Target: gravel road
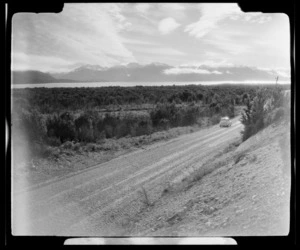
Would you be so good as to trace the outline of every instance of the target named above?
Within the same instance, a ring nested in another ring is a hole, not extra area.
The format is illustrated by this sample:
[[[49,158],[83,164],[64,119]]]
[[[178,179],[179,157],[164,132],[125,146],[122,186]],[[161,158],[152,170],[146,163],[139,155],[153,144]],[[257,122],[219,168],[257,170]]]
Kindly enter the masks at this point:
[[[231,128],[221,128],[217,125],[203,130],[176,138],[166,142],[161,142],[148,146],[126,155],[121,156],[110,161],[71,175],[33,187],[29,190],[20,192],[12,192],[12,226],[14,235],[64,235],[69,236],[73,235],[80,236],[96,235],[101,236],[117,236],[124,233],[124,229],[134,214],[139,212],[146,202],[150,205],[161,198],[162,193],[168,183],[194,166],[204,162],[215,155],[239,137],[243,126],[236,117]]]

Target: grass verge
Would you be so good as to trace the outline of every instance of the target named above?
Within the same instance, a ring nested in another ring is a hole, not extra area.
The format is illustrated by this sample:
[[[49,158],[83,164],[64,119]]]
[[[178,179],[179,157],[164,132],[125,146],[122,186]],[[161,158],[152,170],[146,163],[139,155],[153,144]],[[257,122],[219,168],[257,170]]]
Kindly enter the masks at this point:
[[[196,168],[186,176],[184,176],[181,178],[177,178],[176,181],[168,183],[167,187],[163,190],[163,194],[174,192],[183,191],[188,189],[193,186],[195,182],[199,182],[202,178],[211,173],[217,169],[225,165],[232,160],[232,154],[228,154],[230,153],[231,153],[238,147],[241,142],[239,140],[229,144],[226,148],[215,155],[214,154],[213,159],[218,159],[216,160],[209,159],[203,164],[199,167]]]

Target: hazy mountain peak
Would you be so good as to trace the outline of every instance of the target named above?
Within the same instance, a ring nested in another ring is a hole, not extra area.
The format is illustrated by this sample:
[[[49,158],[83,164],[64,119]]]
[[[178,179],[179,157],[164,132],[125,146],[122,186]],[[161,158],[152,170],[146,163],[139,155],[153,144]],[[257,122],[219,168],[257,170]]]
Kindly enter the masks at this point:
[[[83,65],[75,69],[74,71],[79,71],[85,69],[96,71],[101,71],[106,69],[106,68],[99,65],[86,64],[84,65]]]
[[[139,68],[144,66],[137,63],[133,62],[131,63],[129,63],[125,65],[127,68]]]
[[[165,67],[166,66],[170,67],[170,66],[164,63],[156,62],[154,62],[148,65],[158,66],[162,66]]]

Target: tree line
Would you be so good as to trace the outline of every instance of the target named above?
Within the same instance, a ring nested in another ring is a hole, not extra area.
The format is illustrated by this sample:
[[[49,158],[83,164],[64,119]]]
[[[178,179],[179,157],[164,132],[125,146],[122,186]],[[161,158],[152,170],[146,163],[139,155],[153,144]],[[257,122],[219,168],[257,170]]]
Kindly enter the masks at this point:
[[[13,89],[13,93],[14,105],[26,108],[35,107],[42,113],[52,113],[61,110],[75,111],[90,108],[105,108],[110,105],[133,105],[167,103],[172,103],[179,104],[184,103],[201,102],[204,104],[209,105],[213,103],[218,104],[219,100],[226,98],[237,105],[244,104],[244,99],[253,95],[255,86],[243,85],[207,86],[190,85],[186,86],[160,86],[156,87],[150,86],[122,87],[81,88],[39,88]]]
[[[235,105],[247,105],[242,120],[245,126],[244,140],[263,127],[261,117],[265,117],[264,106],[267,100],[272,99],[272,105],[276,108],[280,107],[281,90],[285,88],[284,86],[277,87],[265,86],[263,93],[256,85],[236,85],[202,86],[190,85],[192,86],[126,87],[84,88],[53,88],[13,89],[13,100],[12,119],[13,127],[23,131],[27,137],[28,141],[42,145],[58,146],[67,141],[86,142],[96,142],[100,143],[106,138],[147,135],[157,131],[180,126],[201,125],[202,118],[208,118],[212,124],[218,123],[221,116],[235,117]],[[139,105],[153,103],[155,108],[142,113],[136,112],[119,114],[99,112],[99,108],[107,108],[111,105]]]

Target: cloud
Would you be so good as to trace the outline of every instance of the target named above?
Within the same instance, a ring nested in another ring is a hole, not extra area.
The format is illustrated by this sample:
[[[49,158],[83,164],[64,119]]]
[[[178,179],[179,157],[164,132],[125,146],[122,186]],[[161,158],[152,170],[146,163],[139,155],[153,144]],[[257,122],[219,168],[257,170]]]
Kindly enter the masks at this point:
[[[123,11],[131,22],[135,24],[128,28],[130,31],[145,34],[149,36],[154,36],[160,34],[167,34],[172,31],[179,26],[178,20],[181,20],[185,18],[185,4],[175,3],[143,3],[133,4],[129,3],[124,5]]]
[[[239,42],[233,41],[233,39],[229,37],[223,36],[223,38],[220,34],[220,36],[215,35],[217,36],[213,36],[211,39],[207,39],[203,40],[203,42],[209,44],[209,45],[214,47],[214,48],[227,53],[227,54],[236,55],[244,53],[248,51],[248,50],[252,48],[247,44]],[[218,39],[214,39],[217,37],[218,37]]]
[[[200,20],[197,22],[190,24],[186,26],[185,31],[189,33],[189,35],[194,36],[198,38],[200,38],[204,36],[210,32],[213,29],[217,27],[218,22],[234,13],[238,13],[241,9],[236,5],[238,4],[221,4],[217,3],[219,4],[200,4],[199,7],[201,14]]]
[[[130,22],[128,22],[124,15],[121,12],[121,8],[119,4],[110,4],[105,6],[110,6],[107,8],[107,12],[114,20],[115,21],[118,28],[120,30],[126,29],[132,25]]]
[[[256,68],[263,71],[264,71],[271,75],[275,77],[277,76],[285,78],[290,78],[291,76],[291,72],[289,68],[281,68],[283,67],[275,68],[258,67]]]
[[[230,19],[235,21],[240,20],[238,21],[243,21],[251,23],[256,23],[260,24],[271,21],[272,19],[272,17],[268,14],[264,14],[260,12],[247,13],[241,12],[242,13],[237,13],[230,16]]]
[[[290,80],[289,70],[285,68],[276,68],[272,69],[268,68],[261,68],[253,66],[240,65],[221,63],[212,64],[210,63],[205,64],[201,63],[195,64],[191,65],[185,64],[178,66],[170,68],[164,70],[164,74],[169,75],[176,75],[182,77],[191,77],[194,79],[205,79],[211,81],[247,81],[267,81],[271,83],[275,83],[275,77],[279,76],[279,82],[285,82]]]
[[[180,26],[180,24],[176,22],[173,18],[169,17],[164,19],[159,22],[158,28],[161,34],[168,34],[175,30],[176,29]]]
[[[70,64],[79,62],[93,64],[99,64],[103,66],[110,66],[116,64],[136,61],[134,56],[123,44],[119,33],[124,30],[130,25],[126,18],[122,13],[119,4],[65,4],[64,9],[61,13],[56,14],[48,13],[32,14],[34,13],[19,13],[13,16],[13,53],[23,53],[33,60],[38,60],[37,56],[62,59],[69,62]],[[20,64],[16,55],[14,63]],[[54,64],[49,71],[57,68]],[[40,65],[38,69],[44,66]]]
[[[291,76],[290,72],[285,71],[281,71],[277,70],[276,72],[278,76],[280,76],[286,78],[290,78]]]
[[[218,3],[211,3],[209,4],[200,4],[199,7],[201,14],[199,21],[187,25],[184,31],[188,33],[188,34],[197,38],[202,38],[213,30],[219,27],[221,21],[227,18],[234,21],[244,21],[252,23],[257,23],[261,24],[269,21],[272,19],[270,15],[266,14],[258,13],[245,13],[239,8],[237,4],[231,3],[226,3],[222,4]]]
[[[148,41],[135,39],[127,38],[122,37],[121,40],[124,43],[134,45],[152,46],[157,46],[158,44],[154,42],[150,42]]]
[[[149,12],[150,8],[154,9],[153,8],[153,4],[146,3],[142,3],[134,4],[134,8],[133,7],[133,5],[129,3],[128,5],[127,3],[127,11],[129,11],[128,13],[138,14],[138,16],[144,18],[142,19],[148,20],[146,21],[152,25],[156,25],[156,22],[149,17],[153,11]],[[133,9],[133,11],[131,10]]]
[[[222,72],[215,70],[210,73],[214,74],[224,74]]]
[[[214,70],[215,71],[210,71],[206,69],[195,68],[179,67],[176,67],[172,68],[164,70],[164,73],[168,75],[189,74],[222,74],[222,72]]]
[[[172,17],[172,18],[181,20],[182,19],[186,17],[185,12],[187,4],[177,3],[139,3],[137,4],[127,4],[127,11],[131,12],[133,14],[137,14],[142,17],[146,19],[150,22],[156,22],[166,17]]]
[[[176,68],[172,68],[164,70],[164,74],[171,75],[185,74],[189,74],[193,73],[198,74],[209,74],[211,73],[207,70],[198,69],[188,68],[178,68],[174,67]]]
[[[186,11],[188,4],[184,3],[159,3],[158,5],[157,3],[157,8],[161,14],[161,17],[171,17],[177,20],[178,20],[182,21],[185,17],[186,19]]]
[[[179,65],[179,67],[185,67],[189,68],[192,67],[196,68],[203,67],[213,68],[226,67],[233,67],[234,65],[226,60],[223,60],[219,61],[211,61],[195,62],[187,63]]]
[[[185,4],[179,3],[161,3],[159,6],[165,10],[172,11],[184,11],[185,9]]]
[[[149,3],[139,3],[135,5],[135,9],[139,12],[143,14],[146,14],[149,10],[151,6]]]
[[[132,50],[137,52],[145,54],[149,54],[153,55],[154,54],[158,55],[171,56],[182,56],[187,55],[183,52],[172,48],[166,47],[156,47],[144,49],[138,48],[137,47]]]
[[[273,67],[289,65],[289,42],[288,17],[284,19],[277,14],[243,13],[236,4],[149,3],[136,4],[130,3],[108,3],[94,4],[87,3],[83,4],[65,4],[63,12],[57,14],[45,13],[36,14],[30,13],[19,13],[13,16],[13,27],[12,46],[14,57],[13,66],[20,68],[37,67],[36,69],[60,70],[76,63],[99,65],[107,67],[132,62],[161,62],[176,66],[186,62],[195,61],[206,65],[199,69],[205,69],[209,66],[216,70],[216,75],[218,70],[217,59],[227,58],[226,63],[242,64]],[[182,30],[186,31],[175,39],[171,35],[177,35]],[[197,40],[190,37],[202,38]],[[198,62],[200,57],[202,62]]]
[[[41,71],[45,72],[49,70],[50,69],[54,70],[56,72],[62,72],[69,69],[72,65],[70,65],[69,61],[56,57],[50,56],[46,56],[30,55],[30,56],[24,53],[12,53],[12,70],[22,70],[20,71],[27,70],[38,69]]]

